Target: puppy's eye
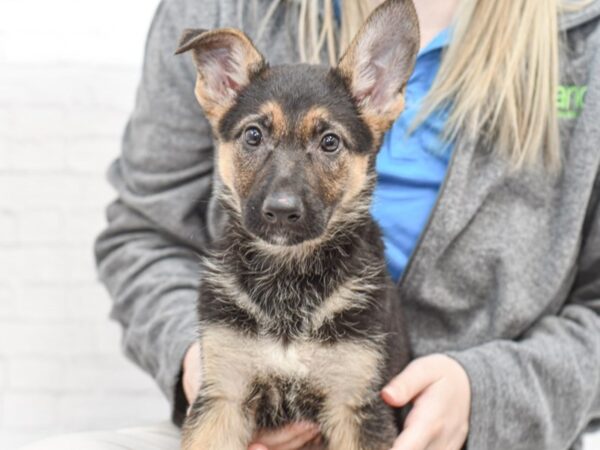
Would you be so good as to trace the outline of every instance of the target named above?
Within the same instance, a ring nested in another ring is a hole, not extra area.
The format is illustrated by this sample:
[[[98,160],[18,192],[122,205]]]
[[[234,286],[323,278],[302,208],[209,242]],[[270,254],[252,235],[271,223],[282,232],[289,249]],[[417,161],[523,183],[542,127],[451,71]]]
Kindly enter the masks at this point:
[[[334,134],[327,134],[322,138],[321,143],[321,149],[326,152],[332,153],[338,150],[340,143],[340,138]]]
[[[245,130],[244,134],[244,138],[246,143],[251,146],[258,146],[262,141],[262,134],[259,128],[255,127],[250,127]]]

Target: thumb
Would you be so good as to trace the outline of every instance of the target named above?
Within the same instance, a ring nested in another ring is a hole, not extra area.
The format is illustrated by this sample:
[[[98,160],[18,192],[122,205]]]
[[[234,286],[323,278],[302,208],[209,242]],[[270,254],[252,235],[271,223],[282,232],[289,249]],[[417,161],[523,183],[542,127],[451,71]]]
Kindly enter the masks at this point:
[[[182,366],[183,372],[183,378],[182,380],[184,393],[189,404],[193,404],[198,394],[201,383],[201,359],[200,346],[199,342],[194,342],[188,349],[185,354]]]
[[[381,395],[384,401],[391,406],[396,407],[401,407],[407,404],[438,379],[438,375],[430,356],[413,360],[404,370],[390,381],[382,390]]]

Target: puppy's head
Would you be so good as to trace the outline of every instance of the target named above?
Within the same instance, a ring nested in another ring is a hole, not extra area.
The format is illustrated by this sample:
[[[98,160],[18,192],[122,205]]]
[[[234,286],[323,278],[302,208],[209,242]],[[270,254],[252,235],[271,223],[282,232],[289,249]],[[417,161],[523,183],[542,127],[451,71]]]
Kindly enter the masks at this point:
[[[275,245],[294,245],[323,236],[340,211],[350,211],[358,198],[368,197],[374,158],[383,134],[404,108],[404,88],[412,71],[419,46],[418,21],[411,0],[387,0],[373,12],[335,68],[300,64],[270,67],[246,35],[236,29],[187,30],[182,37],[177,54],[192,50],[197,70],[196,96],[212,126],[218,148],[218,170],[245,228],[260,239]]]

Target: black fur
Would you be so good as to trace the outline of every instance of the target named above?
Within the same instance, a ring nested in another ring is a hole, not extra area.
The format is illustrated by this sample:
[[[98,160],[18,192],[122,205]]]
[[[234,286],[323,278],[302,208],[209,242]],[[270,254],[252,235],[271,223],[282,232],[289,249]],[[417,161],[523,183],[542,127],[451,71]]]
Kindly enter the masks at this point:
[[[279,428],[289,423],[307,420],[318,422],[323,405],[325,394],[301,379],[285,378],[278,376],[274,376],[267,378],[257,378],[252,384],[253,388],[243,405],[250,411],[256,411],[256,424],[259,429],[274,429]],[[284,396],[280,396],[281,391],[288,394]]]
[[[226,268],[248,295],[251,300],[270,320],[263,322],[235,304],[234,299],[227,298],[219,284],[215,284],[210,276],[206,276],[201,288],[198,309],[201,330],[214,325],[224,325],[244,333],[250,337],[270,335],[284,346],[300,339],[308,339],[327,347],[344,341],[371,343],[380,347],[386,356],[384,365],[379,368],[381,380],[372,386],[371,397],[356,413],[364,422],[361,438],[365,448],[379,449],[395,437],[402,425],[400,415],[384,404],[378,394],[383,385],[403,368],[410,359],[409,343],[404,328],[397,292],[385,269],[383,249],[379,229],[368,213],[342,225],[331,239],[323,242],[302,266],[282,265],[277,256],[266,254],[255,247],[256,238],[245,230],[236,211],[224,200],[223,207],[230,217],[223,236],[216,244],[210,261],[218,260],[220,268]],[[325,393],[320,391],[305,378],[284,378],[274,375],[267,378],[256,378],[244,406],[254,413],[256,428],[277,428],[294,421],[306,420],[318,422]],[[363,272],[366,267],[381,267],[363,281],[380,287],[368,293],[368,307],[347,308],[315,329],[310,328],[311,313],[327,299],[339,286]],[[273,281],[262,286],[256,283],[263,275]],[[213,267],[211,263],[202,269],[205,274],[210,274]],[[273,298],[285,298],[285,301],[272,302]],[[370,196],[370,186],[362,195]]]
[[[261,328],[259,332],[270,334],[286,343],[307,332],[312,339],[324,342],[379,336],[386,330],[385,323],[390,308],[380,300],[388,297],[390,281],[382,262],[384,258],[379,228],[368,214],[339,229],[332,238],[322,243],[302,266],[281,264],[278,257],[261,252],[255,245],[256,238],[245,230],[236,214],[226,203],[224,208],[230,215],[223,237],[216,245],[214,251],[222,267],[226,267],[255,304],[272,319],[272,329]],[[312,312],[326,300],[339,286],[355,277],[367,267],[382,267],[363,281],[380,287],[369,293],[369,308],[346,309],[317,329],[307,329]],[[223,323],[252,335],[259,333],[258,321],[224,297],[221,287],[209,279],[202,284],[198,309],[200,319],[204,324]],[[269,277],[274,282],[257,285],[256,280],[262,277]],[[203,273],[211,273],[211,266],[202,268]],[[275,297],[286,301],[272,302]]]

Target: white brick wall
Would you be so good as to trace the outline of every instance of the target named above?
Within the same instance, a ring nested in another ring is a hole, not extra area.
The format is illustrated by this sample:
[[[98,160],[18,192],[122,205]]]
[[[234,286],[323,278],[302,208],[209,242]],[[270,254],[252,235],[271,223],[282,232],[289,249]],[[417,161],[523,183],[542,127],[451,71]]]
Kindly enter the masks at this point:
[[[109,163],[118,153],[120,136],[134,99],[146,30],[158,0],[105,0],[93,3],[76,0],[0,0],[0,450],[10,450],[39,437],[62,432],[138,425],[167,419],[168,407],[151,379],[121,356],[119,327],[107,319],[111,301],[96,279],[91,243],[104,223],[104,208],[114,195],[103,176]]]
[[[100,63],[129,65],[139,63],[141,55],[141,45],[153,11],[159,0],[104,0],[95,2],[76,0],[0,0],[0,60],[11,62],[55,63],[60,62],[82,62],[96,65]]]
[[[107,318],[110,302],[103,288],[96,280],[91,244],[104,222],[104,207],[114,195],[104,179],[105,169],[118,152],[121,133],[132,104],[139,71],[137,66],[91,65],[84,63],[52,64],[1,62],[0,67],[0,448],[9,450],[37,437],[60,432],[125,426],[162,420],[168,417],[168,408],[152,381],[120,355],[119,328]]]
[[[75,63],[64,65],[1,63],[0,68],[0,241],[0,448],[9,449],[29,440],[51,433],[132,425],[166,419],[167,407],[151,380],[121,356],[118,327],[107,319],[110,303],[105,291],[96,281],[92,252],[93,239],[104,223],[103,209],[113,195],[104,178],[106,167],[119,150],[119,138],[132,102],[138,75],[138,67],[92,66]],[[108,81],[102,84],[91,82],[99,77]],[[39,81],[43,79],[47,90],[40,89]]]

